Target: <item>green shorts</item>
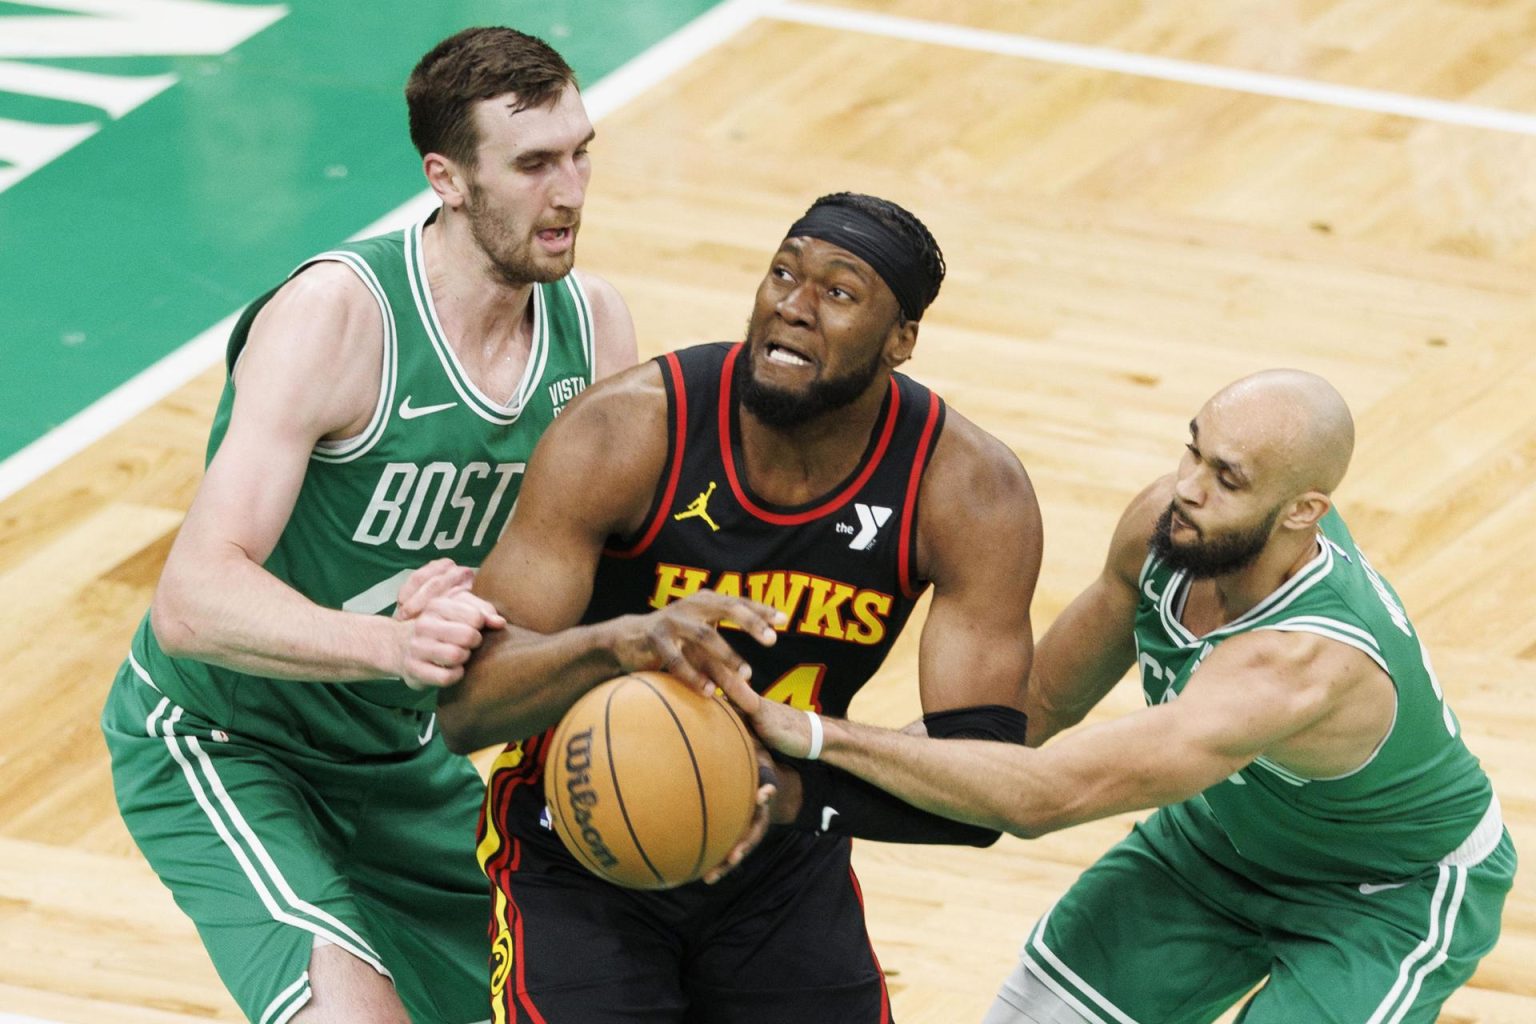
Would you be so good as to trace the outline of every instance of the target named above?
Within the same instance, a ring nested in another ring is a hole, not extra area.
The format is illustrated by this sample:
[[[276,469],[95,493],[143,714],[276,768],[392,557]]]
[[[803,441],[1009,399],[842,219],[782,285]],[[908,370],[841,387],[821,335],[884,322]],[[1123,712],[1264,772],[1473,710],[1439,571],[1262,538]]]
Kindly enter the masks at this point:
[[[1036,926],[1021,952],[1020,972],[1027,971],[1090,1022],[1109,1024],[1207,1024],[1264,981],[1237,1019],[1244,1024],[1432,1024],[1443,1001],[1467,979],[1498,938],[1502,909],[1517,862],[1507,831],[1491,854],[1474,867],[1441,866],[1409,881],[1346,883],[1257,881],[1210,858],[1187,839],[1166,813],[1158,812],[1088,869]],[[1009,997],[1023,986],[1005,982],[991,1021],[1019,1002]]]
[[[243,742],[174,704],[136,675],[130,662],[123,667],[111,688],[102,719],[120,812],[141,851],[194,923],[222,979],[250,1021],[281,1024],[310,999],[307,969],[316,944],[338,945],[392,980],[413,1021],[419,1024],[465,1024],[489,1019],[489,888],[474,858],[476,824],[485,786],[471,764],[434,739],[408,757],[355,763],[302,757]]]

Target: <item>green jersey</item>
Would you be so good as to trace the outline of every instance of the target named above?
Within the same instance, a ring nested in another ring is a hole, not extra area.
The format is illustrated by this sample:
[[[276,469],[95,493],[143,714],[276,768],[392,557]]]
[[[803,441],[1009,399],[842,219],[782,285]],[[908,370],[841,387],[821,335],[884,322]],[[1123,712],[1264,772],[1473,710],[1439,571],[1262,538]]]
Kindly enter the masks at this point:
[[[1421,641],[1389,584],[1370,566],[1337,513],[1331,510],[1322,522],[1317,554],[1305,567],[1246,614],[1199,637],[1179,621],[1191,580],[1150,554],[1141,572],[1135,636],[1143,690],[1149,705],[1175,699],[1203,659],[1225,639],[1254,630],[1311,632],[1358,649],[1390,676],[1396,691],[1396,715],[1388,734],[1364,766],[1335,778],[1306,778],[1262,756],[1216,786],[1166,811],[1211,855],[1237,870],[1319,881],[1359,881],[1410,877],[1451,859],[1475,857],[1497,842],[1502,829],[1489,780],[1465,745]]]
[[[513,398],[505,405],[478,390],[445,338],[428,288],[420,223],[407,230],[351,243],[305,262],[336,261],[349,266],[372,292],[383,318],[383,368],[373,417],[356,437],[315,447],[292,515],[264,568],[321,606],[389,615],[401,585],[414,569],[439,556],[477,567],[506,525],[534,444],[566,403],[593,381],[593,333],[590,306],[574,274],[532,291],[533,339],[526,370]],[[281,746],[336,756],[385,755],[416,748],[431,738],[436,690],[413,691],[397,679],[330,685],[274,680],[164,654],[145,615],[132,644],[131,659],[138,675],[185,709],[228,731]],[[214,421],[207,452],[211,460],[227,430],[234,395],[233,372],[255,317],[276,289],[247,308],[233,332],[226,357],[230,373]]]

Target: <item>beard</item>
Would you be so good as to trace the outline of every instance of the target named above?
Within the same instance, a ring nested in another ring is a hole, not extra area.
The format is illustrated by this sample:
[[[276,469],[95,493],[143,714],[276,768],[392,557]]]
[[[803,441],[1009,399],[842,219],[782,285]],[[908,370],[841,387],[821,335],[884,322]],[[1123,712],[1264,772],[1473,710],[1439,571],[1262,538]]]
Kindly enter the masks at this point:
[[[472,236],[491,264],[493,270],[507,285],[518,286],[531,283],[552,283],[566,276],[573,267],[575,255],[574,235],[579,224],[571,226],[573,244],[560,256],[542,258],[535,253],[531,239],[514,240],[504,218],[499,217],[496,210],[477,181],[470,179],[464,210]]]
[[[1255,562],[1265,548],[1281,509],[1278,505],[1259,523],[1251,527],[1232,530],[1208,538],[1196,527],[1198,541],[1188,546],[1177,546],[1171,538],[1172,518],[1174,506],[1171,501],[1157,521],[1151,543],[1154,553],[1174,570],[1187,572],[1194,580],[1227,575],[1242,570]]]
[[[757,379],[751,359],[747,359],[737,386],[737,395],[742,406],[766,426],[781,430],[798,426],[824,414],[846,407],[863,395],[880,374],[883,366],[882,353],[877,351],[867,364],[836,377],[818,377],[803,391],[793,391],[772,386]],[[762,343],[754,338],[749,324],[747,342],[748,355]]]

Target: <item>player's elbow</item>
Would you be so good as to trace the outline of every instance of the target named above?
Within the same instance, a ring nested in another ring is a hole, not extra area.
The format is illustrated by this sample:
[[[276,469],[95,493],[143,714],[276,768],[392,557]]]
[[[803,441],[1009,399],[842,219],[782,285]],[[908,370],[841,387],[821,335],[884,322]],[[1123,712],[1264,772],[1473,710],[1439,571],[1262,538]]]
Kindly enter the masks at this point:
[[[1010,820],[1003,830],[1009,834],[1021,839],[1031,840],[1040,838],[1052,830],[1037,822],[1022,820]]]
[[[195,606],[174,580],[163,578],[155,594],[150,610],[150,625],[160,647],[169,657],[194,658],[207,654],[206,644],[202,642],[203,632],[196,621]]]

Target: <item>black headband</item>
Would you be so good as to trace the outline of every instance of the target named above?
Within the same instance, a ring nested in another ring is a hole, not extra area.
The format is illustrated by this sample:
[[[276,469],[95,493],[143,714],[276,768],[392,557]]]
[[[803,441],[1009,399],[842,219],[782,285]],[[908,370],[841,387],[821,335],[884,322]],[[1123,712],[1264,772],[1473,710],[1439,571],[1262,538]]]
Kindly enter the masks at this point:
[[[926,306],[926,299],[929,288],[929,276],[923,264],[922,256],[909,239],[877,218],[852,207],[828,204],[813,207],[789,228],[786,237],[808,237],[820,239],[844,249],[867,263],[888,286],[894,295],[905,319],[919,320]]]

